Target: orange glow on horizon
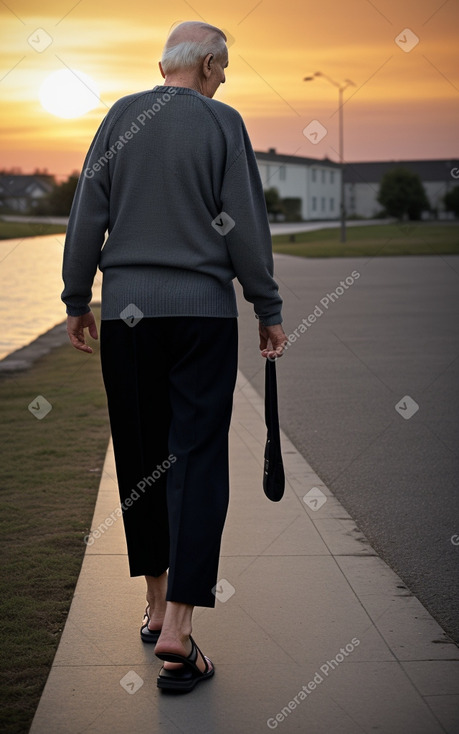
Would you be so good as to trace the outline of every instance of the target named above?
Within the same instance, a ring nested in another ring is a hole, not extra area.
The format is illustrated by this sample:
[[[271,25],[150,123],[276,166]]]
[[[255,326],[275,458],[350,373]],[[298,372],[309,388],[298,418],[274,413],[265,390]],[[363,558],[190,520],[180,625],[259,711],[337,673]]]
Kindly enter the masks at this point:
[[[350,160],[376,160],[456,157],[458,153],[459,70],[453,52],[457,43],[458,3],[426,0],[410,0],[402,5],[394,0],[351,0],[345,3],[324,0],[319,4],[263,0],[250,6],[237,0],[223,9],[208,0],[193,5],[177,0],[153,9],[150,2],[140,0],[128,8],[119,0],[100,0],[96,3],[44,0],[39,14],[33,0],[9,0],[8,7],[0,5],[3,34],[0,68],[0,93],[2,101],[2,168],[20,165],[25,173],[42,166],[61,176],[82,168],[84,155],[97,128],[110,106],[120,97],[163,83],[157,65],[169,28],[178,21],[204,19],[226,30],[235,41],[230,43],[227,82],[217,91],[216,98],[237,108],[243,116],[255,149],[277,148],[278,152],[337,160],[338,139],[338,91],[323,78],[305,83],[302,78],[319,70],[340,82],[349,77],[356,85],[345,90],[345,159]],[[39,105],[38,88],[51,72],[68,67],[76,69],[94,78],[102,94],[99,106],[80,118],[66,120],[51,116]],[[317,146],[302,135],[305,125],[317,118],[330,132]],[[405,28],[409,30],[398,45],[395,40]]]

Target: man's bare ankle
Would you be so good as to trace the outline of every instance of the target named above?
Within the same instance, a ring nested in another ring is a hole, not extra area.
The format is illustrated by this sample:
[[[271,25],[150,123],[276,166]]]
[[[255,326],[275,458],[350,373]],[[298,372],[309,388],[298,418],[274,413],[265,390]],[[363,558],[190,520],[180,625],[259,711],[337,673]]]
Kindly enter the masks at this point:
[[[164,643],[179,643],[186,647],[188,646],[189,639],[191,634],[191,627],[181,628],[163,625],[159,642]]]

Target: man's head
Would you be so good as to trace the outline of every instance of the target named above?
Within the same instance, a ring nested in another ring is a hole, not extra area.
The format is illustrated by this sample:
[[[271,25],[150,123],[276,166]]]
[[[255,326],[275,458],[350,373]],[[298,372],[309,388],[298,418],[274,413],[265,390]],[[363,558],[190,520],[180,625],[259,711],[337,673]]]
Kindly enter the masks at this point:
[[[168,85],[175,86],[190,86],[208,97],[212,97],[220,84],[225,82],[225,68],[228,64],[228,53],[226,45],[226,36],[221,30],[211,25],[198,21],[188,21],[180,24],[173,29],[168,38],[164,48],[162,58],[159,64],[161,72]]]

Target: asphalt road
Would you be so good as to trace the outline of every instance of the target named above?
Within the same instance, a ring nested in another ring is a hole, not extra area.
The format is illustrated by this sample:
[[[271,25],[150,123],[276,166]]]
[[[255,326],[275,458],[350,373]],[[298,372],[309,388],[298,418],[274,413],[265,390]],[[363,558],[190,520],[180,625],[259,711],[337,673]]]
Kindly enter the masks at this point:
[[[284,327],[288,335],[296,330],[297,337],[278,364],[280,419],[284,431],[361,528],[376,551],[398,574],[455,642],[459,642],[459,316],[459,256],[316,259],[275,256],[276,275],[284,301]],[[238,287],[240,342],[239,368],[262,395],[264,388],[264,364],[257,351],[257,325],[251,305],[245,302]]]

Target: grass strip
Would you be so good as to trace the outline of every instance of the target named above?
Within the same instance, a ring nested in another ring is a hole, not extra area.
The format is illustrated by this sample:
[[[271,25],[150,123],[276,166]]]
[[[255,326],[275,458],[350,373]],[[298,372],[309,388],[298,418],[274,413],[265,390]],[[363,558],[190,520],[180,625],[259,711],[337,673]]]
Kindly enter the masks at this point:
[[[444,255],[459,254],[459,227],[454,224],[405,223],[401,224],[360,226],[347,228],[347,243],[340,243],[340,229],[326,229],[310,232],[302,232],[294,234],[294,242],[290,241],[292,235],[273,235],[273,250],[277,253],[306,257],[354,257],[428,255]]]
[[[30,223],[24,222],[8,222],[0,220],[0,239],[16,239],[61,233],[66,233],[66,225],[48,224],[45,222]]]
[[[0,483],[3,575],[0,584],[0,604],[2,624],[0,693],[1,697],[0,730],[5,734],[15,734],[28,731],[54,657],[71,602],[85,551],[84,536],[90,528],[109,435],[108,416],[99,360],[98,343],[91,340],[95,354],[86,355],[73,349],[69,344],[57,348],[36,362],[29,370],[0,378],[0,399],[2,406],[0,437],[3,453]],[[51,411],[39,421],[27,407],[40,394],[52,405]],[[100,319],[100,309],[94,308],[96,318]]]

